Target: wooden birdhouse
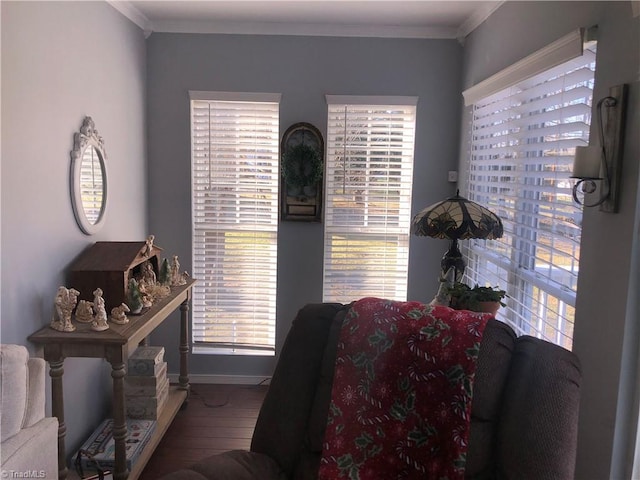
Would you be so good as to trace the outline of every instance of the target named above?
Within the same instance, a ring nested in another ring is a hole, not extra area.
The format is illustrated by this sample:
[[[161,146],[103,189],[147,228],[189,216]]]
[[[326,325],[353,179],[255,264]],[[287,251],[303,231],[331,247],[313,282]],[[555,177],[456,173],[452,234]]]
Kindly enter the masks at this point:
[[[129,279],[142,277],[146,266],[150,264],[156,277],[159,273],[161,248],[148,241],[118,242],[103,241],[97,242],[80,254],[69,267],[67,287],[75,289],[80,292],[79,299],[93,301],[93,293],[96,288],[102,289],[106,307],[108,311],[126,301]]]

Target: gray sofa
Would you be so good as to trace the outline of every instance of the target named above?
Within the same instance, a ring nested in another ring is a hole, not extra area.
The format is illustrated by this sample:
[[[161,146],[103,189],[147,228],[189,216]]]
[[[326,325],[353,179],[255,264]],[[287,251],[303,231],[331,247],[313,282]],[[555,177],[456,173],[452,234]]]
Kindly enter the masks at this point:
[[[573,480],[575,463],[579,394],[581,376],[579,362],[574,354],[553,344],[528,336],[516,337],[512,329],[502,322],[490,319],[485,331],[478,359],[472,407],[472,418],[465,474],[467,479],[559,480]],[[300,310],[287,337],[256,425],[250,451],[232,451],[203,460],[186,469],[166,474],[162,480],[316,480],[318,470],[331,390],[336,349],[341,323],[349,307],[338,304],[310,304]]]

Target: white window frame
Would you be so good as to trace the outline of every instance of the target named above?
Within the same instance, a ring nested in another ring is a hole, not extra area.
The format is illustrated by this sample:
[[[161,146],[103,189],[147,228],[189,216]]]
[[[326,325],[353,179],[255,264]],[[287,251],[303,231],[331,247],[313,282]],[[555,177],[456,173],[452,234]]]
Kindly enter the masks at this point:
[[[396,300],[407,300],[407,290],[411,197],[412,191],[417,97],[327,95],[328,113],[326,167],[323,280],[323,301],[346,303],[367,296],[371,296]]]
[[[572,343],[581,235],[582,207],[572,201],[571,166],[576,146],[588,145],[595,64],[595,41],[585,48],[584,30],[577,30],[464,92],[465,105],[473,105],[473,123],[470,141],[469,173],[466,194],[469,198],[488,207],[500,216],[505,227],[505,235],[500,240],[467,242],[465,252],[469,263],[464,277],[467,282],[499,286],[508,292],[507,308],[500,309],[498,317],[511,325],[517,333],[535,336],[571,349]]]
[[[190,91],[191,121],[192,233],[192,274],[198,280],[194,285],[192,303],[192,340],[194,354],[275,355],[278,206],[279,202],[279,110],[280,94]]]

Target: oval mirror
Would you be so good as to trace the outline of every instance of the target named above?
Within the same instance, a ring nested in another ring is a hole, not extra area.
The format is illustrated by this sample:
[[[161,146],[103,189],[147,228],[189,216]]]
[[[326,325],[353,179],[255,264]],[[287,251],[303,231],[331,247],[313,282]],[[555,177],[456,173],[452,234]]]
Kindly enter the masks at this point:
[[[104,222],[107,196],[107,188],[105,162],[106,158],[103,139],[99,136],[91,117],[85,117],[80,131],[74,134],[74,145],[71,155],[72,160],[71,167],[71,192],[73,208],[77,223],[82,231],[89,235],[97,232]]]

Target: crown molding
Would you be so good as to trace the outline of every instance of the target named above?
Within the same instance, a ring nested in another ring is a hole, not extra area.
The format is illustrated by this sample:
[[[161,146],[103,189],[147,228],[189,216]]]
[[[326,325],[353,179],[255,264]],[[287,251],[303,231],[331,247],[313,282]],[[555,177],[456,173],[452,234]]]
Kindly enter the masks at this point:
[[[153,27],[151,21],[141,12],[128,1],[118,0],[106,0],[106,2],[142,29],[146,39],[153,31]]]
[[[479,26],[507,1],[503,0],[494,2],[494,4],[478,10],[465,21],[458,29],[456,37],[462,45],[467,35],[468,35]]]
[[[105,1],[142,29],[146,38],[153,32],[182,33],[268,35],[359,37],[432,39],[452,39],[457,38],[460,43],[464,43],[464,38],[482,23],[505,2],[504,0],[495,2],[491,5],[476,12],[463,23],[459,28],[451,27],[425,26],[363,25],[318,24],[314,23],[259,22],[199,21],[186,20],[180,21],[159,21],[153,22],[148,18],[128,0],[107,0]]]
[[[434,27],[412,27],[365,25],[351,25],[296,23],[262,22],[218,22],[204,21],[200,22],[188,21],[173,21],[169,22],[156,22],[153,26],[153,31],[158,32],[181,33],[261,35],[318,36],[351,37],[407,38],[427,39],[429,38],[446,39],[456,38],[456,30],[452,28]]]

